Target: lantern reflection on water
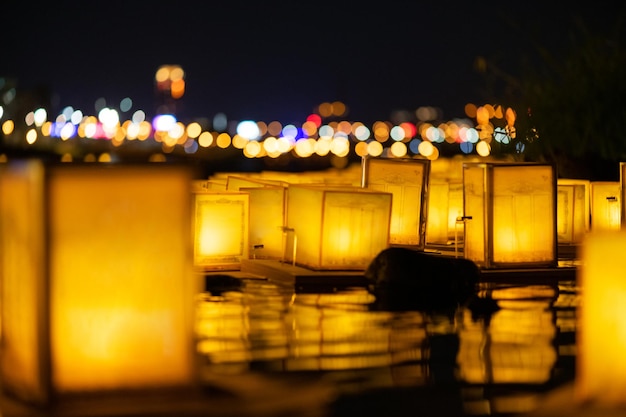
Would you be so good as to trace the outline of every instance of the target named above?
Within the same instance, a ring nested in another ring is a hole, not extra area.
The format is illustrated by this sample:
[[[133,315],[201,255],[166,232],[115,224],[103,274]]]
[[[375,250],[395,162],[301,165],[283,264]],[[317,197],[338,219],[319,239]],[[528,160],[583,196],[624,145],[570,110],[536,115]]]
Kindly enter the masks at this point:
[[[459,332],[460,346],[457,358],[459,367],[459,378],[471,385],[494,384],[545,384],[550,380],[558,357],[554,342],[556,333],[554,322],[554,314],[551,307],[556,298],[556,289],[550,286],[501,287],[490,292],[497,301],[501,309],[495,312],[489,321],[487,328],[483,322],[472,320],[466,312],[464,316],[462,327]],[[537,405],[537,399],[533,397],[525,398],[518,396],[513,404],[505,398],[500,398],[488,406],[478,401],[473,407],[487,407],[490,412],[511,412],[511,406],[518,412],[527,411]]]
[[[418,311],[397,314],[387,311],[370,311],[369,307],[374,300],[373,295],[363,289],[356,288],[335,293],[289,294],[283,289],[259,282],[249,282],[243,294],[232,292],[219,296],[206,295],[198,299],[198,319],[197,326],[198,350],[211,362],[207,366],[214,370],[245,370],[252,362],[263,363],[264,369],[276,371],[335,371],[377,369],[374,385],[384,383],[379,378],[384,374],[384,380],[392,384],[422,384],[434,376],[427,363],[438,354],[432,354],[430,339],[439,335],[454,335],[454,323],[446,315],[436,319]],[[265,296],[252,295],[258,292]]]

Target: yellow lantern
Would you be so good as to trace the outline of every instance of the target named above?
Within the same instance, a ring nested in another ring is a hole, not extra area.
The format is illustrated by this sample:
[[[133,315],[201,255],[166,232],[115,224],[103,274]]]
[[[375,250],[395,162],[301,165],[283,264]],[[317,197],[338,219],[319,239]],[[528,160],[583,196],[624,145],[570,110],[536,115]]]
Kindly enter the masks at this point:
[[[626,162],[620,162],[619,168],[620,170],[620,175],[619,179],[620,183],[620,208],[621,206],[620,215],[620,219],[626,219],[626,205],[622,202],[626,201]],[[620,222],[622,227],[626,227],[626,222]]]
[[[559,244],[569,245],[582,243],[585,236],[590,229],[590,181],[579,179],[565,179],[559,178],[557,181],[557,236]]]
[[[272,259],[277,260],[282,259],[284,255],[287,236],[286,227],[286,210],[287,188],[282,186],[267,186],[263,187],[240,188],[240,191],[245,192],[249,194],[249,233],[250,257],[254,259]]]
[[[610,230],[596,231],[592,230],[583,243],[581,253],[581,266],[578,271],[578,283],[581,287],[581,294],[577,341],[577,374],[575,384],[576,399],[585,404],[593,402],[599,405],[626,407],[626,362],[623,357],[626,346],[626,323],[624,317],[626,302],[626,266],[622,258],[626,252],[626,232],[621,230]]]
[[[483,268],[557,266],[556,205],[556,180],[555,167],[549,164],[529,163],[490,163],[464,163],[463,171],[464,217],[470,220],[465,222],[464,257],[473,261]]]
[[[194,213],[193,217],[194,235],[193,257],[195,266],[205,270],[240,270],[242,259],[248,259],[249,253],[249,194],[245,192],[208,190],[197,190],[193,193],[194,199]]]
[[[393,203],[389,236],[389,245],[411,246],[418,250],[425,249],[428,200],[427,188],[429,181],[430,161],[426,159],[403,159],[381,158],[363,158],[362,186],[368,189],[391,193],[393,197]]]
[[[0,225],[2,352],[0,362],[3,390],[26,402],[45,404],[56,398],[87,393],[121,392],[191,386],[195,384],[194,299],[202,287],[195,277],[192,264],[190,183],[193,177],[188,168],[162,165],[49,165],[34,160],[9,162],[0,169]]]
[[[590,201],[591,227],[591,231],[617,230],[621,228],[621,219],[620,214],[621,210],[620,193],[620,182],[616,181],[591,181],[591,203]]]
[[[426,233],[426,243],[444,245],[448,244],[454,240],[457,223],[457,219],[463,215],[463,189],[462,182],[454,182],[435,180],[431,179],[428,190],[428,206],[427,211],[428,215]]]
[[[304,267],[316,270],[364,270],[379,252],[388,247],[392,197],[390,193],[374,191],[356,187],[326,187],[301,184],[293,184],[288,187],[287,196],[287,228],[293,232],[293,240],[288,242],[290,249],[286,250],[286,260]]]
[[[249,195],[249,234],[248,239],[250,256],[254,259],[272,259],[277,260],[283,258],[287,236],[285,229],[286,223],[286,188],[288,184],[279,180],[261,179],[250,176],[244,176],[228,175],[227,180],[227,190],[244,192]]]

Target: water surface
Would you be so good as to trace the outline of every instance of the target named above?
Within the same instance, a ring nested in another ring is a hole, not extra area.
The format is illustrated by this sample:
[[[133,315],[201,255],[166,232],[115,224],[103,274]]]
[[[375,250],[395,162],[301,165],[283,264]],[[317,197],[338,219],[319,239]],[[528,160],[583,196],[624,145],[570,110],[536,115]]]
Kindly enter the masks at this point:
[[[243,287],[202,293],[197,302],[197,347],[200,355],[202,381],[212,392],[231,397],[234,405],[244,401],[253,415],[344,416],[405,416],[427,415],[474,416],[522,414],[536,409],[543,394],[562,384],[572,382],[574,375],[576,315],[578,292],[574,281],[546,280],[547,284],[525,283],[480,283],[480,301],[493,300],[498,309],[462,306],[440,311],[423,311],[418,306],[400,309],[380,305],[367,288],[353,287],[334,289],[308,288],[296,290],[291,286],[262,279],[243,279]]]

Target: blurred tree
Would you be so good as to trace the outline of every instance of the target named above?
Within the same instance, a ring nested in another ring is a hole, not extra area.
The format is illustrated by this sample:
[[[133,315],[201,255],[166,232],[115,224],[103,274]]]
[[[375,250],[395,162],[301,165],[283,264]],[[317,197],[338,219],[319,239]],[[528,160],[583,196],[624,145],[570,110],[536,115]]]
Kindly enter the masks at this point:
[[[511,152],[523,150],[523,159],[527,160],[556,163],[559,176],[565,178],[584,178],[594,180],[619,180],[619,161],[626,161],[626,49],[625,13],[623,8],[612,13],[605,13],[606,19],[601,25],[592,26],[582,14],[573,19],[565,38],[565,46],[544,38],[534,39],[534,47],[520,55],[519,74],[515,75],[495,63],[483,58],[477,59],[477,69],[482,70],[488,81],[493,95],[496,88],[501,91],[501,95],[517,113],[517,136],[511,144]]]

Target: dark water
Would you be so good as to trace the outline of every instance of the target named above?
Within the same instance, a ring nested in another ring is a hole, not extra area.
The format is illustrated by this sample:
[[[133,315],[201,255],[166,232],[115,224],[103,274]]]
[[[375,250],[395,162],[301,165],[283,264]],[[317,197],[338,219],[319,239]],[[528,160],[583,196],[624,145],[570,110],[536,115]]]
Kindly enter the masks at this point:
[[[576,315],[578,292],[574,281],[553,281],[546,284],[482,283],[479,297],[495,299],[498,307],[496,311],[478,312],[466,307],[434,312],[374,308],[376,298],[364,288],[353,287],[335,290],[298,289],[262,279],[243,279],[244,285],[239,289],[202,293],[198,300],[197,344],[202,360],[202,381],[213,395],[232,399],[232,405],[247,404],[240,414],[283,416],[490,416],[522,415],[538,408],[542,395],[574,378]]]

